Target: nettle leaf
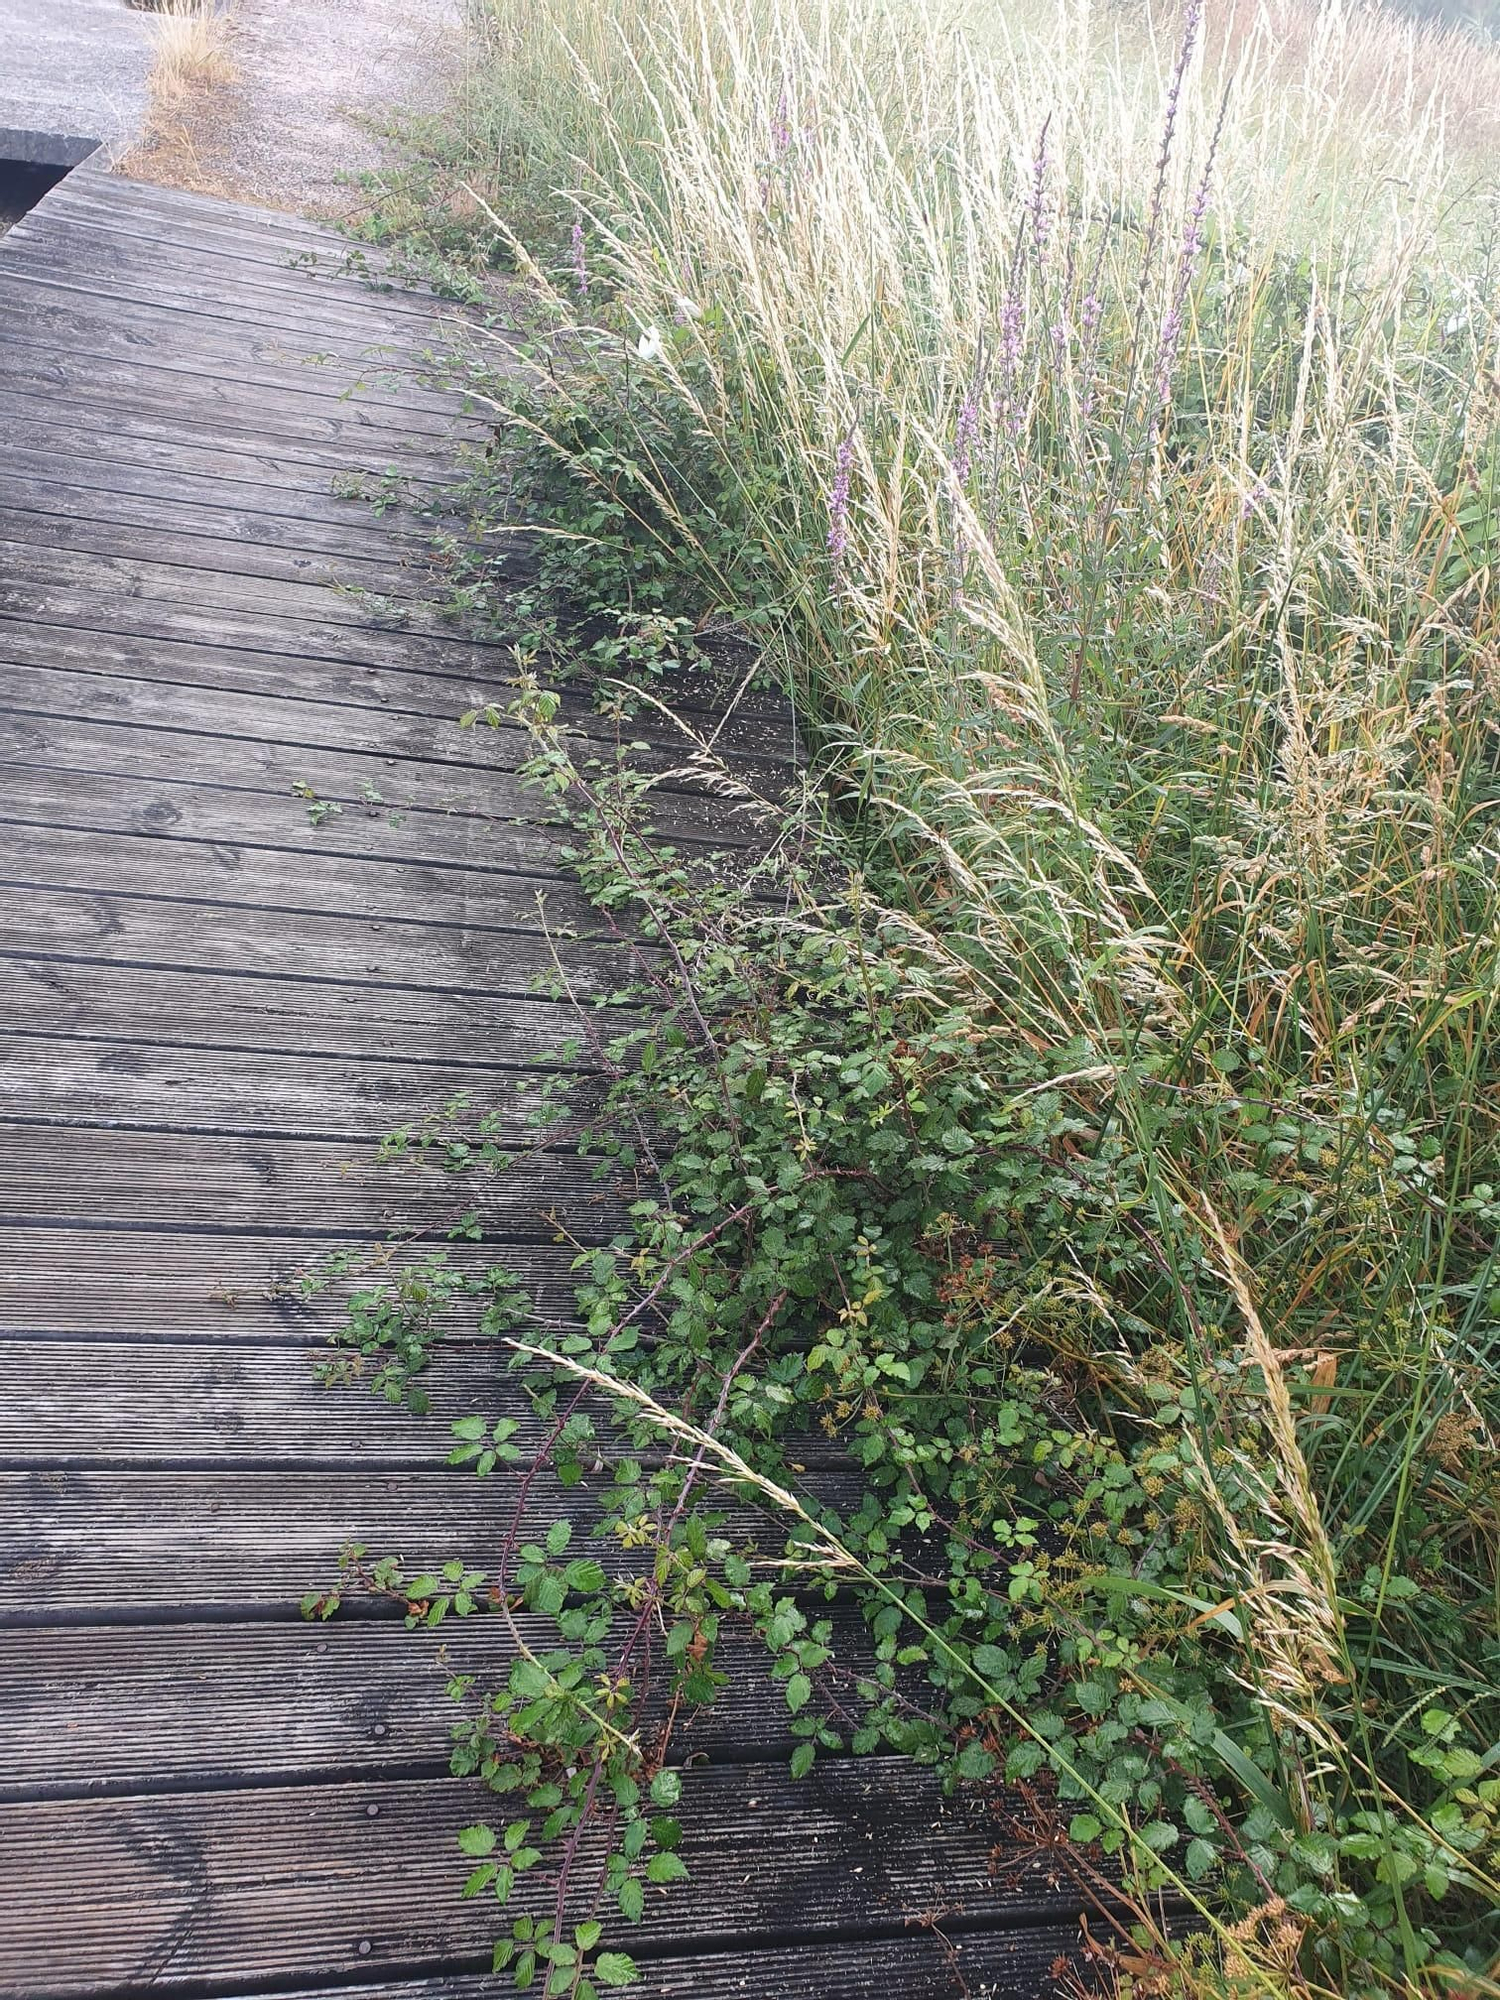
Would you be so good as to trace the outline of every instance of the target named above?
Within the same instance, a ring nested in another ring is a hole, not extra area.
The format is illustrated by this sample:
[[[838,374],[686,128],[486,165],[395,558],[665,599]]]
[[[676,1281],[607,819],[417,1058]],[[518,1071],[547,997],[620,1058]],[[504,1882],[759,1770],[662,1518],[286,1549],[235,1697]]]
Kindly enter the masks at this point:
[[[641,1920],[644,1908],[644,1889],[639,1879],[633,1876],[623,1883],[618,1891],[617,1900],[622,1915],[631,1923]]]
[[[574,1927],[574,1938],[578,1951],[585,1953],[593,1950],[602,1934],[602,1925],[596,1920],[585,1920]]]
[[[687,1879],[689,1871],[679,1855],[672,1850],[658,1852],[652,1855],[646,1865],[647,1880],[653,1884],[662,1885]]]
[[[791,1755],[790,1764],[791,1775],[795,1780],[804,1777],[812,1770],[817,1750],[812,1742],[805,1742],[796,1746]]]
[[[806,1705],[812,1694],[812,1684],[807,1675],[797,1671],[788,1679],[785,1689],[785,1698],[788,1709],[795,1715]]]
[[[627,1954],[616,1951],[600,1953],[593,1966],[593,1977],[599,1985],[614,1988],[623,1988],[638,1982],[640,1976],[636,1964]]]
[[[497,1836],[493,1828],[477,1823],[461,1830],[458,1836],[458,1845],[461,1853],[472,1858],[482,1858],[491,1854],[497,1846]]]

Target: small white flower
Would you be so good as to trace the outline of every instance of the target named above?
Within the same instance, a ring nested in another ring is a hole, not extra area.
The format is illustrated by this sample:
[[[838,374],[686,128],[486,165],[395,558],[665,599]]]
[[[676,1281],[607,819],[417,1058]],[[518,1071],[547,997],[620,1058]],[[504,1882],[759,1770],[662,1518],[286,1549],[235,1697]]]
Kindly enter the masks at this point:
[[[654,324],[643,332],[636,345],[636,352],[643,361],[653,361],[663,358],[664,348],[660,331]]]
[[[696,302],[684,295],[678,295],[675,303],[678,322],[684,324],[701,319],[703,310]]]

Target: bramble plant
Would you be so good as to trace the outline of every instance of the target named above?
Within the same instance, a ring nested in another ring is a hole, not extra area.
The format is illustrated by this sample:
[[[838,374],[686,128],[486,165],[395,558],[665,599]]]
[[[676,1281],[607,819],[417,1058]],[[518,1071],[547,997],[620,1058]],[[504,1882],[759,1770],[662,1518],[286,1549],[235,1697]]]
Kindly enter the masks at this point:
[[[580,1250],[575,1330],[508,1329],[537,1443],[490,1410],[461,1420],[459,1459],[507,1481],[505,1554],[482,1578],[353,1565],[422,1620],[486,1607],[511,1620],[516,1662],[500,1690],[470,1687],[458,1763],[519,1800],[508,1826],[472,1830],[476,1893],[530,1897],[496,1962],[563,1995],[633,1976],[595,1907],[638,1917],[635,1885],[691,1868],[691,1843],[653,1825],[677,1716],[713,1698],[723,1633],[748,1624],[768,1646],[803,1774],[825,1753],[896,1751],[999,1789],[1071,1836],[1081,1881],[1174,1891],[1205,1920],[1189,1943],[1151,1940],[1156,1991],[1296,1997],[1495,1993],[1500,1749],[1494,1353],[1500,1326],[1500,1079],[1496,1079],[1500,461],[1488,55],[1366,15],[1186,15],[1109,38],[1086,10],[972,39],[913,5],[626,8],[575,1],[565,20],[492,0],[486,114],[448,147],[471,217],[523,216],[504,244],[557,330],[490,385],[503,451],[473,470],[474,526],[506,514],[548,529],[523,613],[602,642],[607,665],[690,663],[738,622],[784,674],[817,751],[816,784],[768,809],[749,878],[689,860],[652,834],[650,778],[576,763],[550,694],[521,678],[536,783],[571,806],[581,883],[635,945],[632,1025],[582,1013],[598,1098],[550,1105],[617,1184],[638,1188],[616,1241]],[[430,1351],[398,1300],[361,1312],[404,1370]],[[552,1546],[526,1534],[527,1507],[576,1488]],[[452,552],[481,606],[498,603],[499,571]]]

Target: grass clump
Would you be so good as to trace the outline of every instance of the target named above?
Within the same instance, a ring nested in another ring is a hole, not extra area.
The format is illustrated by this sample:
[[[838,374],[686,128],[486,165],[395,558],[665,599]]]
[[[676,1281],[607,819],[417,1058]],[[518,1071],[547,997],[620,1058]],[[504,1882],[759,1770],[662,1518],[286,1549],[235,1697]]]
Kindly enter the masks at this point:
[[[1494,1992],[1500,1755],[1495,1350],[1500,1331],[1500,1077],[1497,1073],[1500,451],[1492,166],[1496,56],[1344,6],[1105,15],[1074,4],[1022,22],[864,0],[530,8],[488,0],[473,101],[444,154],[484,256],[497,236],[560,329],[530,386],[507,397],[528,439],[475,502],[551,526],[541,584],[561,606],[700,643],[748,621],[795,691],[834,811],[804,814],[764,866],[773,904],[706,890],[574,769],[534,695],[540,778],[581,798],[584,880],[668,947],[659,1021],[606,1050],[610,1106],[591,1143],[651,1182],[615,1252],[588,1260],[584,1334],[564,1367],[617,1386],[631,1427],[697,1411],[654,1516],[677,1548],[720,1449],[785,1499],[807,1435],[843,1440],[863,1473],[859,1501],[833,1516],[798,1498],[794,1543],[866,1609],[876,1662],[853,1694],[813,1701],[826,1657],[744,1558],[676,1617],[700,1682],[721,1612],[751,1616],[795,1688],[800,1770],[829,1748],[891,1748],[1022,1788],[1074,1841],[1194,1900],[1210,1923],[1152,1991],[1326,1996]],[[639,1300],[666,1294],[663,1338],[636,1343]]]
[[[227,13],[212,0],[151,0],[142,10],[149,14],[148,28],[154,57],[147,81],[153,115],[162,115],[174,109],[186,94],[234,81],[237,75],[231,52],[231,29]]]

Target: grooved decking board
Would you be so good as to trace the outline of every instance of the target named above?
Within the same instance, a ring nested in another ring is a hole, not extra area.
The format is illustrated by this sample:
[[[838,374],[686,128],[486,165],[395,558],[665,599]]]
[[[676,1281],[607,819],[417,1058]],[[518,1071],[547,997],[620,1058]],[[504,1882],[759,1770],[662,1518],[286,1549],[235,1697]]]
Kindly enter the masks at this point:
[[[481,1168],[456,1176],[409,1153],[400,1163],[380,1160],[375,1143],[321,1139],[0,1124],[0,1214],[10,1224],[71,1222],[241,1232],[253,1229],[280,1236],[358,1236],[443,1225],[456,1209],[480,1211],[490,1235],[530,1240],[550,1237],[549,1216],[585,1239],[612,1235],[640,1187],[630,1176],[596,1177],[592,1165],[566,1153],[521,1150],[500,1171]]]
[[[444,1694],[448,1677],[467,1672],[498,1681],[516,1654],[503,1620],[485,1615],[410,1634],[397,1618],[278,1623],[8,1629],[0,1633],[0,1799],[292,1781],[421,1769],[429,1776],[446,1767],[459,1708]],[[769,1661],[760,1643],[730,1632],[719,1660],[730,1681],[715,1703],[682,1727],[678,1754],[773,1755],[789,1745],[788,1714],[768,1678]],[[60,1688],[90,1697],[66,1731],[50,1727]],[[525,1644],[544,1650],[556,1635],[546,1622],[521,1613],[516,1622]],[[151,1714],[160,1723],[154,1743],[119,1729],[119,1712]]]
[[[9,640],[28,627],[59,634],[58,646],[67,646],[70,627],[109,642],[98,651],[106,670],[144,679],[198,678],[174,675],[169,663],[187,648],[204,664],[203,686],[213,686],[214,663],[238,662],[244,672],[266,674],[265,660],[280,662],[285,681],[264,686],[265,692],[295,692],[309,664],[345,665],[393,674],[393,688],[454,681],[470,692],[452,703],[444,691],[439,712],[449,716],[475,698],[473,690],[509,687],[515,664],[508,644],[455,629],[421,633],[364,621],[331,626],[321,621],[201,611],[152,599],[147,590],[148,573],[137,565],[104,561],[91,568],[67,552],[17,547],[0,584],[0,616]],[[698,719],[712,737],[734,743],[737,726],[755,732],[743,748],[773,762],[800,760],[794,720],[781,690],[745,683],[742,670],[727,662],[654,676],[649,686],[672,710]],[[613,684],[596,690],[586,679],[575,689],[563,683],[559,695],[580,720],[620,694]],[[319,699],[316,676],[304,688],[308,699]],[[645,698],[635,696],[641,716],[654,713]],[[358,514],[364,502],[339,502]],[[657,718],[670,739],[677,733]],[[376,519],[404,519],[399,512]]]
[[[499,1350],[473,1347],[443,1352],[423,1377],[432,1412],[420,1418],[383,1400],[365,1385],[323,1386],[314,1367],[327,1353],[320,1343],[305,1349],[177,1342],[73,1341],[68,1348],[68,1374],[60,1374],[56,1341],[0,1336],[0,1359],[8,1388],[0,1407],[0,1467],[13,1471],[36,1467],[145,1468],[364,1466],[383,1469],[441,1469],[452,1449],[451,1422],[475,1411],[519,1421],[515,1442],[531,1455],[546,1434]],[[106,1412],[81,1406],[73,1378],[81,1374],[109,1385]]]
[[[0,1809],[0,1869],[16,1905],[0,1990],[21,2000],[69,2000],[98,1990],[172,1992],[206,1981],[222,1992],[230,1966],[244,1982],[349,1977],[382,1959],[411,1973],[487,1952],[497,1927],[493,1904],[460,1900],[454,1845],[459,1828],[486,1813],[487,1795],[470,1785],[435,1781],[51,1804]],[[821,1766],[795,1787],[777,1766],[710,1767],[693,1773],[679,1813],[693,1890],[648,1891],[646,1919],[630,1933],[638,1949],[686,1955],[729,1936],[817,1953],[821,1940],[861,1926],[898,1934],[922,1916],[959,1929],[1005,1918],[1059,1925],[1074,1898],[1047,1861],[1019,1853],[983,1812],[941,1800],[934,1779],[903,1764],[877,1760]],[[33,1913],[60,1871],[67,1875],[68,1926],[38,1923]],[[543,1910],[546,1884],[531,1876],[516,1893],[516,1910]],[[598,1864],[590,1842],[578,1865]]]
[[[496,444],[496,412],[462,390],[470,351],[501,372],[514,363],[505,335],[386,279],[384,263],[299,220],[80,171],[0,241],[0,1323],[0,1996],[7,2000],[362,1994],[369,2000],[479,2000],[495,1913],[463,1899],[455,1833],[486,1801],[444,1776],[452,1672],[503,1673],[515,1640],[498,1617],[408,1635],[393,1609],[358,1599],[328,1626],[301,1622],[297,1600],[332,1583],[347,1539],[421,1563],[461,1552],[492,1569],[508,1523],[514,1474],[483,1482],[444,1465],[456,1414],[514,1414],[531,1444],[539,1421],[470,1297],[438,1312],[425,1418],[314,1374],[354,1292],[441,1249],[460,1273],[513,1272],[544,1335],[576,1323],[578,1278],[647,1189],[568,1151],[599,1087],[600,1045],[632,1016],[567,1005],[618,991],[643,963],[560,868],[560,809],[517,780],[530,741],[517,725],[458,731],[457,712],[508,697],[510,651],[444,620],[427,547],[437,525],[464,532],[463,460]],[[789,2000],[1041,2000],[1079,1949],[1077,1888],[982,1802],[945,1803],[933,1775],[893,1761],[823,1760],[803,1785],[786,1775],[789,1715],[758,1643],[726,1633],[720,1704],[678,1738],[691,1892],[651,1902],[640,1930],[641,2000],[787,1995]],[[619,720],[581,683],[560,696],[577,757],[612,759],[622,739],[654,777],[652,819],[698,866],[737,876],[762,832],[649,703]],[[732,781],[774,794],[804,761],[781,697],[743,688],[730,662],[652,683],[727,763]],[[381,1162],[376,1142],[398,1123],[468,1134],[487,1115],[512,1164],[450,1177],[419,1157]],[[596,1480],[567,1493],[545,1476],[533,1487],[526,1534],[565,1514],[616,1575],[639,1561],[612,1536],[592,1542]],[[816,1437],[796,1477],[827,1506],[848,1508],[856,1488],[838,1442]],[[722,1494],[727,1533],[778,1555],[786,1524]],[[530,1119],[546,1072],[572,1071],[569,1117],[540,1131]],[[491,541],[494,580],[524,584],[532,552],[524,534]],[[352,475],[397,497],[385,511],[336,496]],[[841,1608],[841,1660],[866,1659],[857,1616]],[[322,1291],[298,1282],[334,1254],[351,1259]],[[314,826],[295,782],[344,809]]]
[[[321,298],[315,309],[306,302],[303,292],[259,289],[242,282],[232,289],[209,282],[200,263],[173,270],[160,263],[145,277],[134,254],[96,236],[87,272],[81,273],[76,257],[52,234],[30,229],[8,246],[7,269],[44,296],[60,300],[73,294],[90,303],[114,301],[136,308],[172,306],[174,320],[185,327],[205,320],[216,326],[300,337],[304,344],[330,338],[351,343],[358,358],[369,348],[408,358],[446,340],[445,326],[385,309],[375,295]]]
[[[34,462],[45,454],[16,454],[11,460],[15,475],[7,482],[6,497],[12,507],[45,516],[117,522],[158,533],[165,530],[245,545],[257,560],[282,559],[283,569],[272,573],[292,573],[286,552],[317,555],[351,565],[374,562],[388,569],[403,550],[400,534],[369,526],[352,507],[329,496],[317,517],[291,515],[243,503],[245,495],[230,490],[210,499],[206,494],[168,490],[178,483],[164,477],[132,480],[128,485],[80,459],[62,467],[76,478],[58,478],[55,456],[46,471]],[[413,556],[421,557],[420,537],[410,537]]]
[[[0,298],[0,334],[8,353],[49,357],[58,352],[57,325],[74,328],[66,346],[68,379],[84,392],[113,389],[123,369],[134,394],[173,392],[190,404],[274,409],[276,422],[351,416],[359,423],[389,431],[398,443],[410,437],[426,445],[479,431],[480,420],[440,398],[406,386],[406,372],[360,356],[341,357],[336,379],[330,362],[298,361],[286,343],[216,336],[220,352],[197,358],[198,348],[142,330],[132,339],[120,338],[119,321],[69,310],[13,285]],[[119,308],[124,318],[151,325],[157,318],[149,309]]]
[[[266,620],[206,619],[193,613],[147,604],[116,591],[24,581],[13,573],[0,584],[0,652],[17,666],[243,692],[451,719],[483,698],[505,704],[512,690],[513,658],[504,648],[432,635],[359,633],[301,623],[280,628]],[[712,743],[732,754],[744,746],[765,763],[799,760],[782,695],[744,686],[735,675],[696,673],[661,683],[661,698]],[[671,745],[680,740],[679,732],[638,699],[636,716]],[[563,715],[582,725],[592,706],[563,689]]]
[[[339,811],[316,826],[309,817],[307,802],[291,793],[285,753],[261,759],[273,767],[257,774],[237,759],[239,779],[261,775],[265,790],[219,785],[207,774],[224,769],[222,742],[176,735],[151,749],[166,768],[161,775],[120,775],[119,765],[144,761],[134,754],[143,732],[111,733],[84,724],[56,730],[28,754],[41,760],[42,768],[6,762],[11,729],[0,715],[0,816],[34,825],[266,847],[354,859],[405,859],[451,867],[541,875],[562,874],[558,851],[568,837],[561,827],[546,831],[487,813],[414,807],[380,789],[380,805],[363,798],[335,752],[298,758],[295,782],[310,785],[320,801],[338,805]],[[517,786],[516,810],[538,803]],[[107,789],[97,782],[101,773],[112,778]]]
[[[428,606],[426,583],[392,563],[388,570],[373,569],[362,557],[286,554],[280,557],[260,539],[240,541],[203,535],[159,533],[106,520],[31,513],[15,506],[0,506],[0,561],[10,547],[32,544],[89,557],[130,557],[145,540],[152,553],[152,568],[162,593],[186,602],[254,613],[265,610],[336,623],[350,615],[339,592],[372,590],[378,577],[381,597],[398,606],[401,621],[422,628],[436,624],[438,614]]]
[[[561,1325],[573,1321],[572,1246],[537,1239],[540,1229],[526,1232],[532,1240],[511,1245],[445,1242],[441,1236],[405,1245],[383,1257],[379,1243],[355,1245],[369,1257],[340,1285],[313,1299],[303,1297],[298,1284],[338,1243],[216,1231],[185,1232],[0,1225],[0,1327],[21,1332],[161,1336],[229,1340],[287,1340],[304,1347],[327,1336],[342,1322],[341,1300],[356,1286],[443,1248],[455,1269],[478,1273],[497,1263],[517,1272],[542,1319]],[[457,1333],[474,1335],[477,1306],[455,1305],[442,1321]],[[455,1217],[475,1205],[460,1198],[452,1204]]]
[[[68,333],[70,353],[107,363],[125,359],[133,366],[145,363],[177,375],[217,382],[228,367],[243,384],[297,397],[320,397],[335,405],[375,392],[394,427],[407,418],[440,418],[445,428],[453,419],[446,399],[411,385],[404,355],[393,358],[379,353],[379,343],[342,340],[332,347],[328,336],[254,333],[247,327],[227,330],[206,319],[163,332],[160,313],[119,299],[103,310],[74,298],[59,300],[31,285],[0,293],[0,341],[51,345],[62,331]]]
[[[42,344],[8,343],[5,356],[5,379],[8,390],[62,398],[79,414],[88,409],[107,427],[117,409],[130,415],[166,419],[190,435],[201,426],[224,438],[242,437],[253,448],[313,444],[329,452],[331,465],[394,462],[438,474],[451,457],[444,445],[473,432],[472,420],[461,430],[456,420],[447,434],[430,427],[422,432],[420,448],[407,442],[405,429],[378,419],[369,402],[340,404],[323,397],[295,398],[283,391],[274,409],[267,406],[268,393],[233,381],[206,382],[189,398],[180,378],[165,370],[70,357]]]
[[[107,412],[107,431],[98,439],[101,452],[156,466],[184,469],[210,476],[221,470],[238,483],[249,480],[293,491],[327,492],[336,476],[358,470],[377,476],[390,465],[390,456],[367,445],[353,451],[334,446],[268,440],[254,432],[217,428],[201,413],[160,414],[115,408]],[[77,439],[98,431],[99,416],[44,379],[24,384],[7,368],[0,377],[0,415],[23,443],[35,439],[39,428],[62,422]],[[398,470],[423,495],[441,491],[453,482],[455,466],[451,459],[431,454],[424,464],[406,453]],[[70,454],[80,448],[76,442],[69,445]]]
[[[355,909],[375,920],[500,932],[541,930],[537,897],[544,898],[549,928],[575,935],[601,935],[602,923],[570,882],[532,879],[491,869],[459,868],[249,846],[233,841],[166,839],[158,835],[0,823],[0,878],[37,887],[91,890],[109,884],[115,893],[232,904],[266,910],[338,914]]]
[[[152,511],[165,506],[195,513],[202,507],[217,517],[230,510],[278,521],[310,534],[326,537],[336,532],[352,550],[389,556],[410,541],[420,548],[426,523],[393,506],[377,516],[369,504],[338,495],[331,479],[325,489],[295,491],[246,479],[212,476],[136,462],[85,434],[59,425],[34,427],[30,444],[12,428],[7,458],[18,479],[29,479],[51,499],[61,495],[66,506],[80,505],[82,494],[123,511],[126,500]]]
[[[0,1473],[0,1624],[123,1618],[148,1611],[296,1615],[302,1596],[337,1585],[339,1553],[352,1542],[420,1568],[458,1557],[489,1573],[503,1548],[506,1511],[491,1482],[453,1471],[353,1471],[285,1466],[256,1470],[225,1464],[213,1472],[50,1469]],[[639,1574],[640,1555],[592,1532],[601,1508],[587,1485],[566,1491],[550,1475],[537,1478],[524,1526],[526,1540],[540,1540],[549,1522],[564,1514],[575,1524],[573,1554],[596,1556],[608,1575],[624,1579]],[[731,1540],[778,1559],[786,1542],[786,1524],[727,1496],[712,1511]],[[828,1491],[829,1500],[854,1498],[848,1479]],[[831,1475],[814,1467],[807,1480],[829,1489]],[[305,1355],[287,1355],[289,1367],[306,1367]]]
[[[281,744],[292,750],[331,750],[355,757],[375,755],[410,781],[409,764],[440,764],[493,780],[497,772],[513,773],[530,756],[531,738],[522,726],[506,717],[468,729],[458,726],[456,707],[432,716],[376,706],[363,713],[319,702],[292,671],[278,685],[250,694],[204,688],[191,682],[153,679],[133,673],[113,675],[5,663],[8,627],[0,622],[0,671],[13,714],[27,717],[126,722],[146,728]],[[640,745],[631,760],[658,778],[651,810],[667,812],[686,784],[701,792],[699,781],[679,776],[693,745],[677,726],[649,708],[621,720],[596,713],[576,696],[560,698],[558,721],[568,729],[575,759],[613,761],[618,746]],[[776,746],[755,758],[735,753],[735,771],[773,791],[789,775],[789,758],[776,758]],[[474,779],[467,794],[454,791],[452,777],[444,777],[448,789],[425,795],[408,791],[407,802],[446,810],[459,798],[483,799]],[[499,785],[494,810],[514,811],[521,802],[514,783]],[[724,801],[714,800],[718,820],[729,817]],[[490,695],[503,701],[507,690],[491,688]],[[726,732],[731,748],[738,733]]]
[[[491,1062],[457,1065],[432,1059],[368,1061],[340,1053],[290,1054],[276,1048],[242,1050],[169,1046],[160,1037],[192,1031],[169,1016],[154,1040],[94,1036],[54,1037],[31,1032],[0,1036],[0,1115],[72,1124],[164,1126],[188,1132],[291,1133],[360,1140],[378,1139],[399,1125],[417,1124],[458,1093],[467,1093],[477,1112],[496,1116],[499,1134],[513,1143],[526,1139],[540,1089],[535,1071],[504,1071]],[[501,1041],[499,1056],[537,1047],[518,1033]],[[324,1042],[337,1046],[337,1031],[330,1031]]]
[[[97,1042],[341,1058],[370,1056],[387,1062],[456,1064],[490,1070],[531,1066],[540,1051],[559,1049],[581,1026],[574,1013],[554,1001],[239,975],[99,963],[55,963],[0,956],[0,1030],[35,1037],[40,1017],[55,1033]],[[605,1039],[631,1025],[624,1009],[589,1014],[589,1026]],[[11,1059],[24,1063],[24,1051],[12,1047]]]
[[[867,2000],[870,1995],[898,1995],[904,2000],[1027,2000],[1112,1991],[1106,1960],[1098,1959],[1097,1983],[1079,1974],[1077,1962],[1086,1941],[1077,1923],[1065,1926],[1037,1925],[1016,1931],[960,1931],[951,1926],[914,1930],[900,1937],[862,1938],[852,1943],[820,1940],[814,1949],[781,1946],[757,1950],[752,1959],[726,1954],[650,1959],[641,1967],[641,1980],[630,1989],[635,2000],[813,2000]],[[351,2000],[495,2000],[495,1981],[484,1974],[355,1985],[339,1989]],[[281,1994],[281,2000],[314,2000],[310,1988]],[[249,1995],[226,1995],[223,2000],[252,2000]],[[1071,1968],[1071,1982],[1062,1985],[1065,1968]]]
[[[12,886],[5,889],[4,952],[15,955],[279,976],[327,982],[434,988],[449,992],[526,997],[553,975],[553,956],[544,937],[527,932],[508,933],[498,946],[495,932],[297,912],[164,897],[156,900],[105,888],[61,890]],[[570,944],[563,939],[556,949],[575,994],[613,993],[628,970],[623,952],[613,945]]]

